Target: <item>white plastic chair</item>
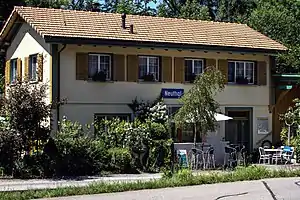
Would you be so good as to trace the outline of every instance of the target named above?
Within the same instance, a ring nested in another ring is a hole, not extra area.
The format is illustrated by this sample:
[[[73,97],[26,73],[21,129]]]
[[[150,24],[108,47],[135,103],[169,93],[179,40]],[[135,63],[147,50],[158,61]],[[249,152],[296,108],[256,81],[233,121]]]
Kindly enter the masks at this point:
[[[265,149],[261,147],[259,147],[259,152],[260,158],[259,159],[259,163],[260,165],[262,160],[264,165],[265,163],[266,159],[267,161],[267,163],[270,164],[270,155],[269,154],[265,154],[267,153],[263,150]]]

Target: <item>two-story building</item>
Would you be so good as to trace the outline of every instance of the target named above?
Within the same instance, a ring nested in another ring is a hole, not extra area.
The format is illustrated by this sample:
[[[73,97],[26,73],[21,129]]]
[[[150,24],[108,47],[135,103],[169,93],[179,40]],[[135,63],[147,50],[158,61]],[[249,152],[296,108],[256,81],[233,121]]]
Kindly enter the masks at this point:
[[[274,97],[271,87],[271,68],[275,66],[273,56],[279,52],[287,50],[284,46],[247,26],[243,24],[190,20],[171,18],[104,13],[27,7],[15,7],[9,19],[0,34],[0,47],[6,58],[6,84],[11,85],[26,73],[33,83],[44,82],[49,84],[49,102],[56,99],[67,98],[67,104],[58,107],[54,112],[55,125],[63,116],[84,123],[92,123],[96,115],[107,118],[117,116],[127,120],[132,119],[132,111],[128,105],[136,98],[146,100],[155,100],[163,89],[164,100],[172,113],[180,106],[177,97],[189,90],[194,75],[201,74],[206,66],[215,66],[223,73],[227,80],[225,90],[215,97],[220,104],[220,111],[234,118],[230,121],[221,123],[218,132],[222,137],[234,143],[242,142],[250,148],[258,146],[257,142],[268,137],[271,141],[272,121],[272,115],[269,109]],[[190,137],[187,132],[180,139],[184,141],[190,141]]]

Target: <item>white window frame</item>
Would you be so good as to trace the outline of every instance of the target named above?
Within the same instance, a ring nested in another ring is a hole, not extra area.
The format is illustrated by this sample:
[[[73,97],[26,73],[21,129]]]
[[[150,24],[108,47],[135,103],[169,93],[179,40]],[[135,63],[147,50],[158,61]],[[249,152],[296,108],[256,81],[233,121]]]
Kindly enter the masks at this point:
[[[150,58],[154,58],[157,59],[158,63],[157,61],[158,65],[157,72],[157,77],[158,75],[157,80],[155,76],[154,79],[155,77],[155,81],[159,81],[160,75],[160,61],[158,56],[138,56],[138,60],[141,58],[146,58],[147,62],[147,67],[146,74],[149,74],[150,62]],[[140,63],[138,63],[138,71],[139,69],[138,73],[140,74]],[[142,80],[141,78],[140,80]]]
[[[97,71],[98,69],[97,73],[99,73],[101,69],[100,68],[100,64],[101,56],[109,57],[109,78],[106,78],[107,81],[110,81],[112,78],[111,70],[112,66],[112,56],[109,54],[102,54],[92,53],[87,54],[90,56],[90,55],[93,56],[97,56],[98,58],[98,66]],[[88,67],[90,67],[89,65]],[[89,78],[91,78],[90,76]]]
[[[16,59],[11,59],[10,64],[10,84],[16,84],[18,79],[18,65],[17,67],[18,63],[18,58],[14,58]],[[13,74],[13,61],[15,64],[15,77]],[[13,80],[13,78],[14,76],[15,80]]]
[[[37,82],[39,77],[38,76],[38,62],[37,58],[38,60],[38,56],[37,54],[33,54],[29,56],[29,67],[31,68],[31,72],[30,77],[28,77],[30,82]],[[36,57],[36,77],[35,81],[33,78],[32,80],[32,58],[35,57]]]
[[[228,66],[229,68],[229,63],[234,63],[234,82],[228,82],[231,83],[238,83],[236,82],[237,76],[236,71],[237,67],[237,63],[244,63],[244,77],[246,77],[246,63],[254,64],[253,65],[253,75],[252,77],[253,83],[248,83],[248,85],[253,85],[255,82],[254,77],[255,79],[255,62],[251,61],[242,61],[236,60],[234,61],[230,60],[232,61],[228,61]]]
[[[196,75],[199,75],[203,73],[204,69],[203,70],[204,66],[204,60],[203,59],[191,58],[185,58],[185,61],[192,61],[192,73]],[[201,72],[200,74],[195,74],[195,61],[201,61],[202,65]]]

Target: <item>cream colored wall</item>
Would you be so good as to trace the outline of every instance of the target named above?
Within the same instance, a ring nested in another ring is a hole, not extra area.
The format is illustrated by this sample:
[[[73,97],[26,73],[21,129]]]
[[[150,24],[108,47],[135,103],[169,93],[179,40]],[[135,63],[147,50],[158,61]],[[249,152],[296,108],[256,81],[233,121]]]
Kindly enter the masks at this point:
[[[44,58],[43,73],[43,82],[45,83],[49,83],[50,88],[49,89],[47,102],[50,102],[51,96],[50,90],[51,86],[50,84],[51,78],[50,79],[51,71],[51,67],[50,44],[45,43],[44,39],[33,30],[28,24],[24,23],[11,43],[10,47],[8,48],[6,56],[6,60],[18,58],[22,58],[22,72],[23,76],[25,73],[25,69],[24,65],[25,61],[25,57],[28,57],[29,55],[36,54],[43,54]]]
[[[132,113],[127,105],[136,97],[145,100],[154,100],[160,93],[162,88],[183,88],[186,92],[191,86],[191,84],[168,83],[148,83],[126,82],[103,83],[97,82],[76,80],[76,52],[110,53],[121,54],[155,55],[160,56],[185,57],[223,59],[243,60],[262,61],[266,61],[267,65],[267,86],[242,85],[227,85],[224,91],[215,98],[221,104],[221,109],[224,113],[226,107],[253,107],[253,146],[255,147],[255,141],[259,140],[262,136],[257,134],[256,121],[256,117],[269,117],[269,127],[271,131],[272,125],[271,114],[269,114],[268,109],[270,98],[270,94],[269,90],[270,82],[269,57],[263,54],[248,54],[221,52],[185,51],[157,49],[137,48],[129,48],[101,46],[89,46],[67,45],[66,49],[61,53],[60,66],[60,75],[61,86],[60,90],[61,98],[67,98],[67,104],[62,106],[60,112],[60,118],[64,115],[73,120],[77,120],[83,123],[92,123],[94,119],[94,113]],[[219,133],[225,135],[225,123],[221,123]],[[165,99],[166,104],[178,104],[178,100],[171,100]],[[125,72],[127,67],[125,64]]]
[[[125,82],[104,83],[83,81],[75,80],[76,68],[76,52],[93,52],[106,53],[129,54],[152,55],[162,56],[206,58],[243,60],[266,61],[269,69],[269,64],[268,56],[248,54],[243,55],[239,54],[230,54],[226,52],[216,53],[218,52],[210,52],[206,53],[202,52],[198,52],[184,51],[180,52],[176,50],[167,50],[169,51],[154,49],[156,50],[145,49],[114,47],[110,48],[106,46],[101,47],[68,45],[66,49],[61,54],[61,81],[65,81],[61,86],[61,97],[66,96],[69,103],[130,103],[135,96],[139,96],[144,99],[149,100],[156,98],[155,94],[159,94],[162,88],[174,87],[177,88],[183,88],[188,91],[192,84],[165,83],[147,83]],[[246,85],[248,86],[230,85],[226,86],[224,92],[217,96],[217,100],[223,105],[269,105],[269,84],[266,86],[258,86]],[[68,88],[76,88],[76,90],[71,90]],[[269,70],[268,71],[267,77],[269,77]]]

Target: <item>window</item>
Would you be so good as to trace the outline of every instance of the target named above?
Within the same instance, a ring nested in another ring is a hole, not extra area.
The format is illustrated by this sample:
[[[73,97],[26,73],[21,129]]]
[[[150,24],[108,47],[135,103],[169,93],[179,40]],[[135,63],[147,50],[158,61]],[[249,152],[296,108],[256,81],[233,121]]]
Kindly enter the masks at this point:
[[[151,81],[159,81],[159,59],[158,57],[144,56],[139,56],[139,79],[147,80]],[[152,78],[153,76],[153,80],[150,79]],[[149,78],[148,79],[145,78],[147,77]],[[150,78],[148,77],[150,76],[151,76]]]
[[[10,83],[12,84],[16,83],[17,79],[17,59],[12,59],[10,65]]]
[[[101,122],[103,120],[111,120],[115,118],[117,118],[121,120],[121,121],[125,121],[129,122],[131,118],[131,114],[95,114],[94,118],[95,120],[95,124],[97,124],[98,122],[98,126],[100,121]],[[98,127],[98,128],[103,129],[105,129],[105,131],[107,127],[104,127],[102,123],[102,126]],[[96,129],[95,129],[96,132],[98,130]],[[95,127],[97,128],[97,126]]]
[[[228,64],[228,82],[235,83],[241,83],[250,84],[254,84],[254,70],[255,70],[254,66],[254,62],[236,61],[229,61]]]
[[[106,54],[89,54],[88,61],[89,65],[88,74],[88,78],[95,80],[95,77],[99,75],[99,78],[102,78],[106,80],[111,80],[111,56]],[[102,76],[104,77],[101,77]]]
[[[95,117],[98,120],[111,120],[115,118],[117,118],[121,120],[122,121],[130,121],[130,116],[132,115],[128,114],[102,114],[104,115],[100,114],[96,114]]]
[[[185,81],[194,81],[195,77],[195,76],[200,75],[203,71],[203,60],[201,59],[185,59]]]
[[[36,81],[38,80],[37,69],[37,55],[31,55],[29,58],[29,77],[28,77],[30,81]]]
[[[187,142],[189,143],[194,142],[194,128],[191,123],[191,126],[185,126],[182,128],[177,128],[175,131],[175,142],[179,142],[179,143],[183,142],[183,143]],[[180,106],[176,105],[178,106],[169,106],[168,109],[168,114],[173,117],[180,108]],[[173,121],[173,126],[175,126],[175,124]],[[197,140],[198,141],[199,141],[198,137]]]

